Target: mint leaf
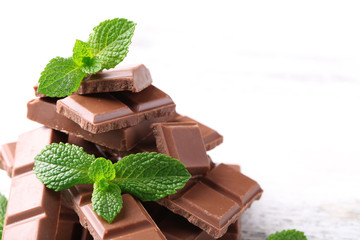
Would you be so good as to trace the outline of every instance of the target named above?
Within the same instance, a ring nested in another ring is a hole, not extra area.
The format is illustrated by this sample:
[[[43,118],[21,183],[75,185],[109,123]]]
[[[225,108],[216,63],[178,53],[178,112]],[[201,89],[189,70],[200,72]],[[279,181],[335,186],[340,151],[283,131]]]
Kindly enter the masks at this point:
[[[155,201],[168,195],[176,193],[176,189],[182,189],[191,176],[185,168],[185,165],[181,163],[177,160],[163,154],[151,153],[144,153],[132,154],[125,157],[116,163],[114,164],[116,172],[116,176],[113,182],[119,185],[123,192],[127,192],[143,201]]]
[[[91,48],[89,44],[80,40],[76,40],[73,50],[73,55],[72,57],[74,61],[78,66],[82,66],[84,64],[83,59],[86,58],[92,58],[93,56]]]
[[[94,155],[87,154],[82,148],[75,145],[60,143],[55,143],[46,146],[35,158],[35,162],[34,171],[38,179],[42,182],[49,188],[58,191],[69,188],[78,184],[89,184],[94,182],[88,175],[90,165],[95,161]]]
[[[89,44],[80,40],[76,40],[75,45],[73,49],[73,57],[72,57],[74,61],[80,68],[80,70],[88,74],[93,74],[101,70],[102,67],[100,59],[98,56],[93,56],[92,50]]]
[[[1,193],[0,196],[0,240],[1,240],[3,229],[6,212],[7,204],[7,200]]]
[[[135,28],[135,23],[126,19],[122,18],[117,18],[110,20],[106,20],[102,22],[94,28],[94,32],[89,35],[89,39],[88,41],[94,55],[99,57],[103,68],[108,69],[115,67],[119,63],[125,58],[128,52],[128,48],[131,43],[131,39],[133,35]]]
[[[87,75],[81,71],[79,66],[74,62],[72,58],[66,58],[56,57],[51,60],[47,65],[44,70],[41,74],[39,81],[39,86],[37,91],[50,97],[63,97],[69,95],[73,92],[77,91],[83,78]]]
[[[106,188],[97,181],[94,185],[93,195],[91,200],[92,202],[93,209],[98,215],[102,217],[110,223],[113,221],[117,214],[121,211],[122,207],[122,200],[121,191],[119,186],[113,183],[108,183]],[[105,180],[103,179],[102,183]]]
[[[83,60],[84,64],[79,69],[88,74],[94,74],[98,72],[102,69],[101,61],[99,57],[97,56],[92,57],[94,58],[84,58]]]
[[[104,158],[97,158],[91,165],[89,169],[89,177],[95,182],[97,182],[101,180],[102,179],[109,181],[115,178],[115,169],[113,164],[111,161]]]
[[[267,239],[268,240],[307,240],[307,239],[303,232],[293,229],[291,230],[284,230],[280,232],[276,232],[276,233],[270,235]]]

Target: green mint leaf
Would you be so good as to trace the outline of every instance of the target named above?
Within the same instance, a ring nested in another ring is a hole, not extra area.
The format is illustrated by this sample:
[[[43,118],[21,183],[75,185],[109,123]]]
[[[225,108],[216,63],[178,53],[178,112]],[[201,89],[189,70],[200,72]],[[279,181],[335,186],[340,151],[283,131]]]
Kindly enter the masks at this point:
[[[89,177],[95,182],[97,182],[101,180],[102,179],[109,181],[115,178],[115,169],[113,164],[111,161],[104,158],[97,158],[91,165],[89,169]]]
[[[116,172],[116,178],[111,182],[118,184],[123,192],[127,192],[143,201],[155,201],[168,195],[176,193],[176,190],[184,187],[185,183],[189,180],[191,176],[185,168],[185,165],[181,163],[177,160],[163,154],[151,153],[144,153],[132,154],[125,157],[116,163],[114,164]]]
[[[75,45],[73,49],[73,57],[72,57],[75,63],[79,66],[81,71],[88,74],[94,74],[101,70],[102,68],[101,61],[99,57],[97,56],[93,56],[92,50],[89,44],[80,40],[76,40]]]
[[[119,186],[113,183],[108,183],[107,187],[104,188],[104,179],[101,180],[102,184],[98,182],[95,183],[92,197],[91,201],[92,201],[93,210],[100,216],[110,223],[113,221],[117,214],[121,211],[122,207],[122,200],[121,191]]]
[[[78,184],[89,184],[94,182],[88,175],[90,165],[95,161],[94,155],[87,154],[82,148],[75,145],[71,145],[67,143],[55,143],[46,146],[35,158],[35,162],[34,171],[38,179],[42,182],[49,188],[58,191],[69,188]]]
[[[73,55],[72,57],[74,61],[78,66],[82,66],[84,64],[83,59],[86,58],[90,58],[90,60],[93,56],[91,48],[89,44],[80,40],[76,40],[73,50]]]
[[[1,240],[3,229],[6,212],[7,204],[7,200],[1,193],[0,196],[0,240]]]
[[[100,59],[98,56],[94,56],[93,58],[84,57],[83,59],[83,63],[84,63],[80,68],[80,70],[88,74],[94,74],[98,72],[102,69],[102,64]]]
[[[276,233],[270,235],[267,239],[268,240],[307,240],[307,238],[304,234],[303,232],[293,229],[291,230],[284,230],[280,232],[276,232]]]
[[[72,58],[66,58],[56,57],[51,60],[47,65],[41,75],[39,82],[38,92],[46,95],[50,97],[62,97],[67,96],[76,91],[79,87],[81,82],[86,75],[85,73],[81,71],[79,66],[76,64]]]
[[[108,69],[115,67],[118,64],[125,58],[128,52],[128,48],[131,43],[131,39],[133,35],[135,28],[135,23],[126,19],[122,18],[115,18],[115,19],[103,21],[99,25],[94,28],[94,32],[89,35],[89,39],[88,41],[94,55],[99,57],[101,61],[103,68]]]

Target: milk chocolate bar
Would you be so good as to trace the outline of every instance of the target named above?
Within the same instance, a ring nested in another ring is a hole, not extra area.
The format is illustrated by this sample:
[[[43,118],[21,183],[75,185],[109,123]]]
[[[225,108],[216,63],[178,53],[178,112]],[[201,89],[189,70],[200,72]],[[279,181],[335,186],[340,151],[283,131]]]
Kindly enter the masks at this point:
[[[34,157],[47,145],[54,142],[67,142],[67,135],[63,133],[55,131],[51,129],[44,127],[39,128],[23,134],[19,136],[17,143],[15,158],[13,173],[13,177],[18,175],[32,170],[34,166]]]
[[[134,64],[132,65],[128,65],[120,66],[112,70],[108,71],[103,71],[93,75],[83,81],[82,82],[77,92],[79,94],[84,94],[106,92],[128,91],[135,92],[139,92],[151,85],[152,81],[151,75],[149,70],[142,64]]]
[[[157,148],[159,152],[177,159],[181,162],[185,164],[186,168],[192,176],[205,175],[210,169],[210,161],[206,153],[206,151],[201,134],[200,130],[197,124],[193,123],[180,122],[176,123],[156,123],[152,125],[156,142]]]
[[[208,151],[223,143],[223,136],[213,129],[189,117],[180,115],[181,114],[175,113],[173,117],[166,122],[177,122],[182,123],[186,122],[186,123],[190,122],[195,123],[199,126],[202,138],[205,145],[206,150]],[[145,146],[149,146],[152,144],[154,145],[153,147],[155,148],[155,140],[153,135],[143,139],[144,140],[139,144]]]
[[[187,218],[189,222],[197,226],[215,238],[219,238],[225,234],[230,224],[234,223],[246,209],[250,207],[253,201],[261,198],[262,190],[258,184],[253,180],[244,175],[232,167],[224,164],[220,164],[210,171],[203,180],[197,181],[196,180],[188,181],[188,184],[176,194],[156,201],[175,213]]]
[[[87,228],[95,240],[106,239],[120,239],[124,240],[137,239],[146,239],[151,240],[166,239],[139,201],[135,199],[129,194],[123,194],[123,207],[120,213],[116,217],[110,225],[107,221],[100,217],[93,211],[91,202],[92,186],[90,185],[77,185],[69,189],[63,190],[63,193],[66,198],[72,202],[74,210],[76,211],[79,217],[81,225],[85,228]]]
[[[207,151],[208,151],[214,148],[219,145],[223,142],[223,136],[221,135],[216,131],[197,121],[189,117],[180,115],[179,114],[169,122],[193,122],[197,124],[199,126],[204,143]]]
[[[6,171],[10,178],[11,176],[12,178],[12,172],[15,159],[15,156],[16,142],[12,142],[10,143],[4,144],[0,146],[0,169],[2,169]]]
[[[82,81],[79,88],[76,93],[79,94],[85,94],[106,92],[127,91],[135,92],[139,92],[151,85],[152,79],[149,70],[142,64],[137,64],[135,65],[127,65],[119,67],[113,70],[100,72],[90,76]],[[45,95],[37,92],[38,85],[34,86],[35,94],[38,97],[46,97]]]
[[[150,127],[152,123],[165,121],[172,117],[171,115],[165,116],[160,118],[145,120],[135,126],[111,131],[105,133],[93,134],[83,129],[71,120],[56,112],[56,99],[50,98],[34,99],[28,102],[27,107],[28,108],[27,117],[32,120],[54,129],[76,136],[108,148],[120,151],[128,151],[133,148],[136,144],[149,135],[152,131]]]
[[[184,218],[179,215],[175,214],[167,209],[161,206],[154,202],[144,202],[143,204],[146,209],[150,215],[154,220],[162,232],[168,240],[215,240],[215,238],[209,235],[204,231],[192,224]],[[241,237],[241,216],[236,222],[230,225],[227,231],[219,240],[239,240]]]
[[[157,88],[152,85],[138,93],[126,92],[119,92],[83,95],[74,95],[61,99],[57,101],[57,112],[76,122],[82,128],[92,133],[96,134],[110,131],[111,130],[119,129],[136,125],[143,121],[167,116],[175,111],[175,105],[169,96]]]
[[[80,239],[84,231],[82,227],[79,223],[78,217],[76,213],[71,209],[64,204],[63,198],[61,203],[59,219],[58,223],[56,236],[56,240],[62,240],[66,239],[71,240],[75,240]],[[4,154],[5,151],[4,157],[5,155],[7,160],[6,163],[8,168],[11,170],[15,161],[15,154],[16,142],[12,142],[14,143],[10,143],[2,145],[1,149]],[[76,139],[73,137],[69,137],[69,142],[82,146],[87,152],[95,147],[91,147],[89,142],[85,143],[80,141],[82,139]],[[40,130],[31,131],[36,137]],[[61,133],[60,139],[64,137]],[[31,132],[24,134],[26,135],[31,134]],[[11,171],[7,173],[12,174]],[[67,139],[61,139],[65,141]],[[39,180],[33,180],[37,182]],[[8,175],[11,177],[13,175]],[[32,192],[28,194],[33,194]],[[15,225],[18,223],[14,223]]]
[[[60,211],[60,202],[61,197],[60,193],[46,188],[36,177],[32,169],[34,162],[34,157],[43,149],[45,145],[60,141],[65,140],[63,134],[47,128],[44,127],[22,134],[17,141],[14,167],[10,193],[8,203],[3,235],[3,240],[18,239],[56,239],[56,234]]]

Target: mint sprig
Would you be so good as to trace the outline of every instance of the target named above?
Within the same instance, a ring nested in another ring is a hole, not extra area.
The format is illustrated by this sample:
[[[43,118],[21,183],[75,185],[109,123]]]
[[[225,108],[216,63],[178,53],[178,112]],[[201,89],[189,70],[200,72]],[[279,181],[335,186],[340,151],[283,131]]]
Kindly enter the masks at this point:
[[[128,50],[135,29],[136,23],[123,18],[117,18],[104,21],[94,28],[94,32],[90,34],[88,42],[84,42],[80,40],[76,40],[73,50],[73,56],[69,58],[65,58],[57,57],[52,59],[47,65],[41,75],[39,82],[38,92],[51,97],[61,97],[68,96],[77,91],[81,82],[87,74],[94,74],[105,69],[109,69],[114,67],[122,61],[126,57]]]
[[[307,240],[307,238],[304,234],[303,232],[293,229],[291,230],[284,230],[280,232],[276,232],[276,233],[270,235],[267,239],[268,240]]]
[[[5,217],[6,213],[7,204],[7,200],[1,193],[0,196],[0,240],[1,240],[3,231]]]
[[[96,158],[92,155],[88,154],[80,147],[66,143],[54,143],[45,147],[35,158],[35,162],[34,171],[38,179],[42,182],[49,188],[58,191],[72,187],[78,184],[94,184],[94,189],[91,201],[95,212],[110,223],[122,209],[122,200],[121,193],[129,193],[143,201],[155,201],[168,195],[176,192],[176,190],[183,188],[191,176],[186,169],[185,165],[174,159],[163,154],[151,153],[141,153],[128,155],[113,165],[111,161],[104,158]]]

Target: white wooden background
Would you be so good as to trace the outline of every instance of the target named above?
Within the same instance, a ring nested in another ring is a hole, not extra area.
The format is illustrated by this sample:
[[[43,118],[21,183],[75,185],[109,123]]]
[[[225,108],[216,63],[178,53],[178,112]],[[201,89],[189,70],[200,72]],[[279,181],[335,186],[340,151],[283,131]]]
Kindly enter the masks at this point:
[[[183,1],[176,4],[165,1],[101,1],[72,1],[65,0],[58,4],[47,1],[6,1],[0,3],[1,51],[0,60],[2,93],[0,97],[0,143],[16,140],[19,134],[39,126],[26,119],[26,102],[33,97],[32,86],[49,59],[56,56],[69,56],[76,38],[86,40],[91,28],[102,20],[115,17],[126,17],[138,23],[126,63],[143,63],[148,66],[153,76],[154,84],[169,94],[177,104],[177,111],[196,119],[219,131],[225,138],[224,144],[209,153],[216,162],[240,163],[243,172],[259,182],[264,190],[263,198],[254,204],[243,216],[243,240],[262,240],[275,231],[295,228],[302,231],[312,240],[360,240],[360,64],[359,7],[356,1],[253,1],[246,3],[239,1]],[[2,171],[0,177],[0,192],[8,196],[10,181]]]

